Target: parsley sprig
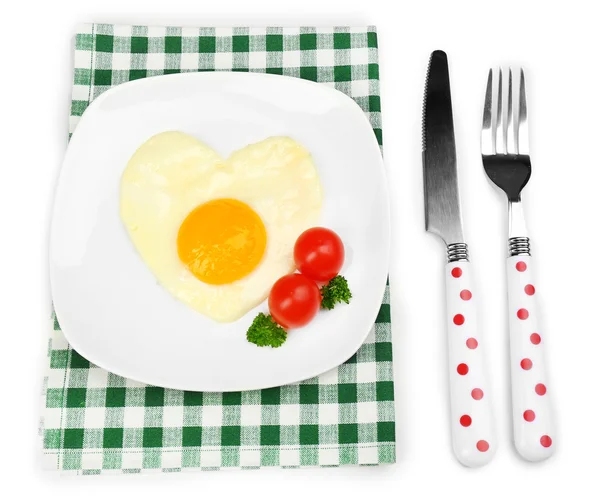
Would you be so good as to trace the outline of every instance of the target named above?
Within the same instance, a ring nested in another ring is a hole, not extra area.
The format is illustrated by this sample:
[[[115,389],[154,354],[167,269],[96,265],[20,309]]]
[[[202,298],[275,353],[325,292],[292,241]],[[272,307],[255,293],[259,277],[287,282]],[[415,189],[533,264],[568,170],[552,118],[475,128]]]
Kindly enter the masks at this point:
[[[322,301],[321,302],[321,307],[328,310],[333,309],[337,303],[343,302],[349,305],[349,302],[352,297],[347,281],[343,276],[338,275],[330,280],[328,283],[321,288]]]

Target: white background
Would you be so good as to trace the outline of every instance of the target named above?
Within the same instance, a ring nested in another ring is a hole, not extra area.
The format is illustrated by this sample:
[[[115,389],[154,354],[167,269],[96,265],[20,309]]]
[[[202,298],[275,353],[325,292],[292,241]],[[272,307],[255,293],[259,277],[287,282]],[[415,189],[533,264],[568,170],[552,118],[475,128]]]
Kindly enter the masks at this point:
[[[0,128],[1,135],[0,222],[0,306],[3,327],[0,354],[0,439],[1,493],[17,503],[29,496],[39,502],[87,501],[91,503],[135,499],[145,503],[182,499],[204,502],[375,502],[384,498],[391,502],[540,502],[547,497],[599,503],[600,395],[600,334],[595,318],[599,312],[598,219],[600,164],[598,157],[600,103],[597,16],[592,2],[452,1],[304,0],[292,3],[281,0],[228,1],[81,0],[70,2],[12,2],[3,8],[0,38]],[[379,32],[385,158],[392,195],[393,241],[391,270],[397,422],[397,464],[388,467],[364,468],[239,471],[140,476],[62,477],[38,469],[36,436],[49,301],[47,281],[47,231],[54,185],[65,147],[71,77],[71,38],[78,22],[111,22],[183,25],[315,25],[376,24]],[[452,456],[449,437],[443,291],[444,246],[424,231],[420,142],[421,99],[429,51],[440,48],[448,51],[450,62],[464,220],[480,294],[482,323],[489,350],[500,445],[493,463],[476,471],[461,467]],[[558,422],[557,452],[552,460],[536,465],[520,461],[512,446],[511,435],[504,261],[506,232],[505,202],[484,177],[479,154],[479,134],[484,88],[489,66],[510,63],[527,67],[533,175],[524,196],[545,320],[544,339],[547,343]]]

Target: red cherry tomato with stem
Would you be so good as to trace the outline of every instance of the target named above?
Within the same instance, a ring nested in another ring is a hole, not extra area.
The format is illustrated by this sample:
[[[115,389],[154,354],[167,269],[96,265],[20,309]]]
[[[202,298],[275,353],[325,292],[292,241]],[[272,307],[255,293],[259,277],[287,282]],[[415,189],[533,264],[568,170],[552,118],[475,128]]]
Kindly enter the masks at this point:
[[[330,280],[337,275],[343,266],[345,254],[343,242],[337,234],[331,230],[323,227],[313,227],[303,232],[298,238],[295,244],[294,251],[294,257],[295,263],[299,271],[315,281],[326,282]]]
[[[320,291],[316,283],[309,278],[301,274],[288,274],[280,278],[273,286],[270,292],[268,304],[271,315],[278,324],[285,328],[296,328],[301,327],[309,323],[315,316],[320,309],[321,299]]]

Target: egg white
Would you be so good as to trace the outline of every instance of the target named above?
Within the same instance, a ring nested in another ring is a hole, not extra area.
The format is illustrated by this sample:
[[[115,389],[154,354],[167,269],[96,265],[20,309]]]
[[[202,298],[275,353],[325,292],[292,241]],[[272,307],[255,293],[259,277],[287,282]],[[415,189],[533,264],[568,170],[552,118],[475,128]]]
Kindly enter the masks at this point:
[[[199,312],[219,322],[232,322],[266,299],[273,284],[280,277],[294,270],[293,246],[300,232],[318,223],[322,200],[322,191],[317,171],[308,151],[289,137],[271,137],[236,151],[225,161],[216,152],[193,137],[182,132],[172,131],[154,135],[133,154],[122,175],[120,191],[120,214],[135,248],[162,286],[178,299]],[[227,285],[209,285],[196,278],[179,259],[177,248],[177,236],[181,223],[194,208],[208,201],[222,198],[234,198],[247,204],[262,218],[267,234],[266,250],[260,264],[245,277]]]

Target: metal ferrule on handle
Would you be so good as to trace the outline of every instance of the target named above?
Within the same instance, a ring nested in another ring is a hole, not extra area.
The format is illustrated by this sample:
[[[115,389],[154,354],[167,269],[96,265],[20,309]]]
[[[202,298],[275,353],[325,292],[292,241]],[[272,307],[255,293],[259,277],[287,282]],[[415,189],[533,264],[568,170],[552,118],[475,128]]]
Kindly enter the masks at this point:
[[[466,243],[455,243],[447,246],[447,257],[449,263],[459,261],[469,261],[468,246]]]
[[[491,460],[495,452],[497,444],[492,412],[489,381],[484,353],[486,342],[479,328],[477,317],[477,306],[478,296],[473,284],[471,264],[468,260],[467,244],[448,245],[448,263],[445,270],[446,275],[447,323],[449,358],[449,373],[452,439],[454,452],[460,462],[469,467],[482,466]]]
[[[529,238],[525,237],[513,237],[508,239],[508,249],[509,257],[518,256],[530,256],[530,242]]]

